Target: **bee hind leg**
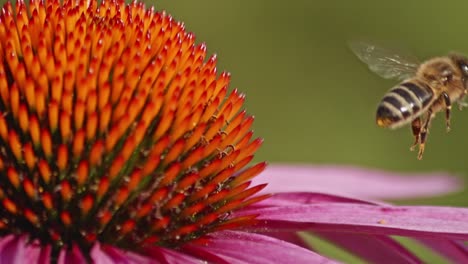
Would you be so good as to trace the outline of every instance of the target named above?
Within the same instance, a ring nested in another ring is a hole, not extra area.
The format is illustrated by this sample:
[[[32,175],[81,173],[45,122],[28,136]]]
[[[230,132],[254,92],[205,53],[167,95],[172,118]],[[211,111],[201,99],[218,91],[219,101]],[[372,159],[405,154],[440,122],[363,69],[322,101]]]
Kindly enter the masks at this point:
[[[413,151],[414,151],[415,147],[419,144],[420,140],[421,130],[421,118],[419,117],[415,119],[414,119],[411,124],[412,132],[415,139],[413,144],[411,145],[410,150]]]
[[[450,125],[451,107],[451,101],[449,95],[445,92],[443,92],[441,96],[442,96],[446,107],[445,111],[446,115],[445,114],[446,125],[446,129],[448,133],[450,130]]]
[[[433,119],[434,115],[431,108],[430,110],[429,108],[427,115],[424,126],[421,130],[419,147],[418,158],[420,160],[421,160],[424,152],[426,140],[427,140],[427,135],[431,120]]]

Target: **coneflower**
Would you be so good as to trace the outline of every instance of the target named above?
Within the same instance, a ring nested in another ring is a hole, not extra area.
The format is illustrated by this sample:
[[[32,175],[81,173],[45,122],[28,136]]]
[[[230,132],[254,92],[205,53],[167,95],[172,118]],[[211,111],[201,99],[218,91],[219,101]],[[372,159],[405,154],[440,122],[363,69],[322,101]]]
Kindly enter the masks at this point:
[[[185,31],[183,24],[175,21],[167,14],[148,9],[141,3],[126,4],[120,1],[64,1],[58,1],[17,2],[15,9],[9,2],[3,7],[0,26],[0,138],[0,169],[1,229],[4,233],[27,234],[29,240],[52,246],[52,259],[56,259],[62,249],[76,246],[89,258],[88,252],[96,241],[139,252],[148,245],[172,247],[201,238],[209,232],[251,224],[256,216],[228,217],[231,211],[263,199],[268,195],[250,198],[265,185],[249,186],[249,180],[263,170],[265,162],[247,168],[262,140],[253,138],[250,128],[254,119],[243,111],[244,96],[235,89],[228,95],[229,73],[217,73],[215,56],[207,58],[205,45],[196,45],[194,35]]]
[[[292,167],[277,171],[289,178],[278,186],[292,186],[292,180],[304,182],[300,192],[271,195],[259,193],[267,184],[251,181],[265,169],[265,163],[251,165],[252,157],[263,141],[254,137],[251,128],[253,118],[243,110],[244,96],[236,90],[229,90],[229,73],[217,73],[215,56],[207,58],[205,45],[195,43],[194,35],[185,31],[184,26],[163,12],[155,12],[137,1],[127,5],[122,1],[32,1],[28,3],[19,0],[14,7],[9,2],[4,5],[0,20],[0,262],[13,263],[113,263],[199,263],[203,261],[217,263],[323,263],[333,261],[309,249],[296,236],[296,231],[310,230],[371,260],[384,256],[417,260],[389,236],[394,234],[439,239],[452,245],[430,243],[436,250],[452,257],[461,257],[447,249],[468,237],[468,213],[465,209],[441,208],[398,207],[338,196],[312,193],[305,174],[318,173],[308,169],[297,171]],[[369,243],[366,248],[348,246],[354,241],[378,241],[383,243]],[[446,189],[453,189],[453,183],[439,176]],[[344,177],[352,171],[346,169],[334,172]],[[376,255],[375,245],[379,250],[385,254]]]

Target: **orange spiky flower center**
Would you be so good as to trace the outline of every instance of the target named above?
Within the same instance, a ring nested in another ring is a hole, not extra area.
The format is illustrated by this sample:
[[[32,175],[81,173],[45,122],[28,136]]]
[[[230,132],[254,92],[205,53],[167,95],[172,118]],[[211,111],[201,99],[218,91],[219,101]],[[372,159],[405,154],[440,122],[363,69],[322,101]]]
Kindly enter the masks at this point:
[[[164,13],[145,8],[141,3],[126,4],[122,1],[60,1],[32,1],[28,5],[21,1],[14,7],[9,3],[4,5],[0,18],[0,233],[5,234],[28,234],[31,239],[53,246],[56,252],[75,243],[85,252],[97,241],[133,250],[152,245],[172,247],[202,237],[209,232],[253,223],[255,216],[232,218],[228,214],[234,210],[263,199],[268,196],[254,196],[264,185],[250,187],[250,179],[262,171],[266,163],[247,167],[261,143],[261,139],[252,139],[251,125],[254,119],[241,110],[245,98],[235,90],[227,95],[229,75],[224,73],[217,75],[214,56],[206,60],[205,45],[196,45],[193,34],[185,32],[183,25]]]

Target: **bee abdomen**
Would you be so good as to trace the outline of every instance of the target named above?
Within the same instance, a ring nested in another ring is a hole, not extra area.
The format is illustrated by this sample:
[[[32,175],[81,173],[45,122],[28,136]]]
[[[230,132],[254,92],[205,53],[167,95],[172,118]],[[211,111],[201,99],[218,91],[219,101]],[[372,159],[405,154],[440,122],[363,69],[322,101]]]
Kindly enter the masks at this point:
[[[433,91],[427,85],[413,82],[405,82],[391,89],[385,96],[380,103],[377,110],[377,116],[376,120],[378,125],[382,127],[395,127],[406,122],[404,121],[410,120],[417,116],[420,112],[428,106],[432,100],[433,96]]]

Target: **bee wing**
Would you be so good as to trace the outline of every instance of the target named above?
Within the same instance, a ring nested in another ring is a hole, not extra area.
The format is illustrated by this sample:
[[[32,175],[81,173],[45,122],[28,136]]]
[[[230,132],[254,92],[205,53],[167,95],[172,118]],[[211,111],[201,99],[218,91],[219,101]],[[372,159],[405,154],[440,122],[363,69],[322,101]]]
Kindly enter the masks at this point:
[[[387,79],[396,78],[394,79],[404,80],[414,75],[420,63],[417,58],[408,54],[399,53],[374,45],[363,42],[350,42],[349,46],[359,59],[368,65],[369,69],[380,76]]]

